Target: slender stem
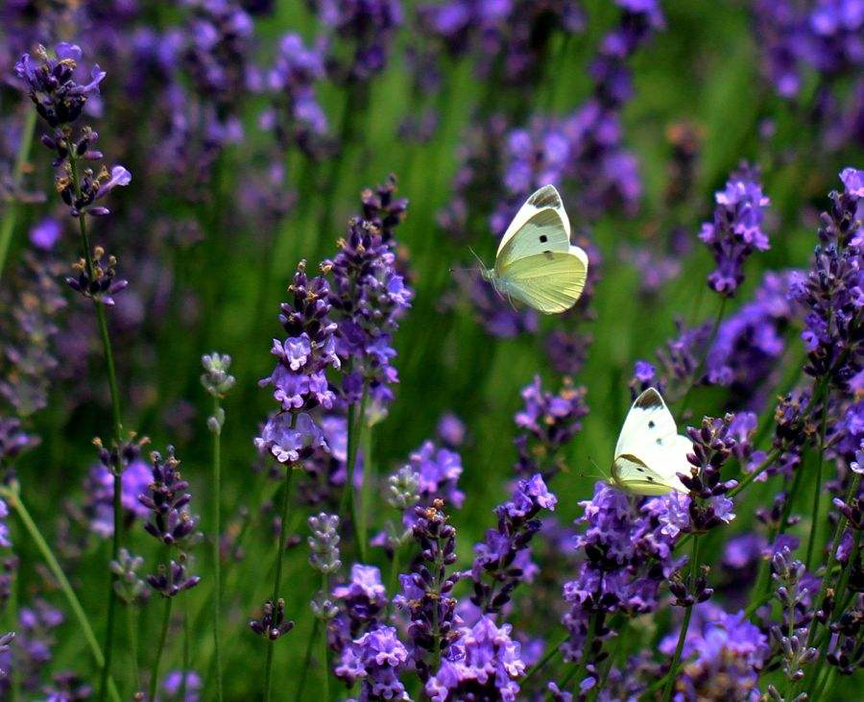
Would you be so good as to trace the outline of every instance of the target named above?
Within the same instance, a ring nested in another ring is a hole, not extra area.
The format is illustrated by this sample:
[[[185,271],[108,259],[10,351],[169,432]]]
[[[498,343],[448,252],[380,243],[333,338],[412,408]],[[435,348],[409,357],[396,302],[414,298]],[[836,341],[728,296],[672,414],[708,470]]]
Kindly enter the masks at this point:
[[[132,603],[126,605],[126,612],[128,643],[130,650],[130,654],[134,688],[133,692],[137,693],[141,691],[140,676],[138,661],[138,638],[137,609]]]
[[[535,663],[520,682],[521,686],[552,661],[561,655],[561,648],[570,638],[569,633],[548,649],[542,658]]]
[[[364,421],[366,406],[368,399],[368,382],[364,382],[364,386],[360,401],[356,406],[353,404],[349,406],[348,414],[347,461],[346,480],[340,500],[339,516],[344,520],[346,513],[350,510],[351,518],[357,547],[361,555],[361,561],[365,561],[365,543],[361,543],[357,514],[357,500],[354,493],[354,473],[356,465],[359,443],[359,428]]]
[[[392,601],[396,594],[397,590],[397,582],[400,565],[400,559],[401,545],[397,544],[394,548],[391,563],[390,573],[388,579],[388,584],[387,591],[389,600],[388,609],[392,606]]]
[[[825,438],[827,430],[828,406],[828,393],[826,392],[823,404],[823,413],[819,437],[819,449],[816,472],[816,484],[813,497],[812,518],[812,522],[808,542],[805,565],[807,570],[811,570],[812,561],[814,553],[821,501],[822,476],[825,450]]]
[[[183,662],[180,695],[180,699],[185,702],[186,698],[187,684],[189,673],[191,669],[191,644],[190,621],[190,613],[191,605],[188,597],[184,601],[185,606],[185,610],[183,618],[184,622]]]
[[[372,441],[371,428],[365,420],[365,416],[361,415],[358,420],[359,426],[359,442],[362,446],[363,456],[363,468],[358,525],[358,542],[360,546],[361,561],[366,562],[367,558],[367,544],[368,522],[371,499],[371,492],[374,481],[373,476]]]
[[[324,695],[324,701],[329,702],[330,698],[329,680],[330,670],[328,639],[328,634],[326,622],[323,622],[321,639],[322,645],[322,657],[321,661],[322,671],[322,679]],[[326,598],[329,592],[328,573],[322,573],[322,598]]]
[[[173,597],[166,597],[160,634],[159,641],[153,666],[149,688],[149,700],[156,700],[156,694],[159,678],[159,669],[164,648],[166,643],[173,603]]]
[[[588,629],[585,640],[583,643],[582,653],[579,664],[575,669],[573,675],[575,679],[575,688],[574,693],[578,695],[579,689],[587,667],[591,651],[598,627],[599,613],[593,612],[590,617]]]
[[[101,669],[105,669],[105,658],[97,640],[90,622],[73,589],[49,545],[46,541],[20,498],[17,485],[0,489],[0,495],[5,499],[9,506],[17,512],[22,523],[44,558],[49,569],[57,582],[76,618],[85,640],[97,665]],[[119,702],[120,697],[110,672],[107,677],[109,691],[113,700]]]
[[[27,162],[33,139],[37,115],[35,110],[28,108],[22,130],[18,151],[12,174],[12,183],[13,197],[16,195],[16,191],[21,182],[24,167]],[[10,201],[7,205],[0,223],[0,279],[2,279],[2,274],[14,232],[18,213],[18,202]]]
[[[317,639],[318,629],[320,625],[320,620],[316,617],[307,643],[307,647],[305,652],[303,665],[301,669],[300,678],[298,684],[298,688],[295,697],[296,700],[302,700],[305,689],[306,681],[308,677],[308,672],[311,666],[312,651],[314,643]]]
[[[666,680],[662,696],[662,699],[666,702],[671,700],[673,688],[678,666],[680,662],[692,614],[692,605],[686,608],[685,614],[676,648],[670,668]],[[696,534],[693,538],[692,554],[688,579],[688,588],[693,586],[695,579],[698,566],[699,544],[699,538]]]
[[[214,515],[213,550],[214,572],[214,617],[213,626],[216,690],[216,702],[221,702],[223,698],[222,677],[222,667],[220,637],[221,613],[221,551],[220,546],[221,524],[221,425],[213,433],[213,489]],[[219,417],[220,411],[220,397],[214,396],[214,417]]]
[[[286,546],[289,498],[291,480],[294,470],[293,465],[287,465],[282,501],[280,528],[272,602],[275,607],[278,600],[281,583],[284,551]],[[274,640],[268,639],[265,669],[264,696],[265,702],[269,702],[271,695],[272,669]],[[292,428],[294,423],[295,415],[292,419]]]
[[[94,298],[93,302],[106,364],[111,401],[112,421],[112,437],[115,449],[113,499],[113,525],[112,558],[118,559],[123,540],[122,481],[122,422],[119,389],[113,352],[108,329],[104,305],[100,300]],[[118,577],[113,573],[110,579],[105,644],[106,662],[101,675],[99,699],[104,700],[107,680],[111,669],[114,645],[114,624],[117,605],[117,596],[114,585]],[[82,253],[89,279],[94,279],[94,267],[86,221],[86,213],[81,212],[78,217]],[[81,195],[80,176],[75,148],[70,142],[69,146],[69,159],[73,187],[77,196]]]

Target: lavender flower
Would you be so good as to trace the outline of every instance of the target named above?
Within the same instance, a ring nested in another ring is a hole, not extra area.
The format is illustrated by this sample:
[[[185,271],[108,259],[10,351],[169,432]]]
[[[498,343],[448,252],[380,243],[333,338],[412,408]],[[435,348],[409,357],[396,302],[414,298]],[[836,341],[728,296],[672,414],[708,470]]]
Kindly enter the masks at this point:
[[[179,702],[199,702],[201,696],[200,694],[203,687],[203,682],[199,674],[193,670],[183,671],[179,670],[169,671],[162,683],[162,688],[169,700],[176,700]],[[181,697],[182,691],[185,691],[185,695]]]
[[[313,568],[323,574],[329,574],[338,570],[341,565],[339,558],[339,546],[340,538],[338,534],[339,516],[322,513],[317,516],[309,517],[308,524],[312,534],[307,540],[311,553],[309,561]]]
[[[13,417],[0,417],[0,465],[8,465],[22,453],[39,444],[39,438],[22,430],[20,420]]]
[[[864,297],[860,294],[862,237],[860,220],[857,214],[859,208],[861,171],[852,168],[843,170],[841,177],[845,188],[843,193],[833,192],[831,209],[821,215],[822,225],[818,232],[820,243],[815,252],[813,265],[806,275],[794,276],[791,286],[791,297],[804,308],[806,328],[802,335],[808,354],[808,362],[804,370],[813,377],[829,377],[835,387],[845,389],[850,381],[860,370],[860,321],[858,312],[864,304]]]
[[[281,305],[280,321],[288,335],[284,341],[274,340],[272,352],[279,360],[272,374],[260,382],[261,386],[272,385],[274,389],[273,396],[280,404],[280,413],[269,418],[255,444],[259,451],[269,453],[282,463],[293,463],[312,454],[317,447],[327,448],[320,426],[307,412],[317,406],[332,407],[335,397],[328,384],[325,372],[328,367],[340,368],[340,361],[336,353],[335,338],[336,324],[330,320],[329,285],[323,276],[307,278],[305,261],[300,261],[289,291],[293,299]]]
[[[686,637],[682,654],[688,661],[675,681],[674,699],[702,699],[745,700],[754,699],[758,678],[769,657],[769,648],[766,636],[745,618],[744,613],[730,614],[713,605],[706,603],[695,607],[693,617]],[[662,653],[671,656],[678,641],[678,632],[662,640],[659,647]]]
[[[466,437],[466,427],[463,421],[459,417],[452,413],[448,412],[441,416],[437,425],[436,432],[439,438],[445,446],[453,450],[457,449],[465,443]]]
[[[324,267],[332,276],[333,282],[329,300],[338,318],[338,337],[336,351],[340,359],[352,367],[343,380],[343,393],[348,404],[358,403],[366,386],[371,397],[378,405],[386,405],[393,397],[390,387],[398,381],[398,375],[391,363],[396,354],[392,346],[392,336],[398,328],[399,320],[410,306],[413,293],[396,269],[392,229],[404,213],[405,203],[378,200],[364,193],[363,201],[364,215],[371,219],[353,219],[349,225],[348,238],[339,240],[339,251],[332,261],[325,262]]]
[[[253,632],[271,641],[275,641],[292,630],[295,622],[285,619],[285,599],[279,598],[274,605],[273,600],[267,600],[263,605],[261,617],[250,621],[249,625]]]
[[[401,511],[411,508],[420,500],[420,475],[407,465],[401,468],[393,475],[388,478],[388,489],[387,502],[394,509]]]
[[[508,702],[515,702],[520,691],[517,680],[524,674],[526,666],[520,656],[520,645],[510,638],[511,627],[508,623],[498,627],[490,616],[483,616],[471,627],[461,629],[458,642],[453,645],[449,656],[445,657],[435,675],[426,682],[425,691],[434,702],[442,702],[473,699],[496,699]]]
[[[566,377],[558,394],[543,390],[540,378],[536,376],[533,382],[521,391],[525,406],[514,417],[515,424],[524,431],[514,440],[518,453],[517,474],[527,477],[539,472],[547,480],[556,474],[563,466],[563,460],[559,455],[560,449],[569,442],[582,427],[581,420],[589,411],[585,401],[585,388],[573,386],[572,381]]]
[[[83,258],[79,259],[72,267],[75,275],[66,278],[66,282],[71,288],[85,297],[89,297],[111,307],[115,304],[114,296],[128,286],[128,280],[116,278],[117,260],[115,256],[107,255],[102,247],[96,246],[93,251],[90,264]]]
[[[186,555],[181,553],[177,561],[171,559],[168,564],[160,564],[156,574],[147,575],[147,582],[153,590],[165,597],[174,597],[183,591],[191,589],[199,584],[201,577],[188,575],[186,568]]]
[[[189,510],[191,495],[186,492],[189,486],[178,470],[180,462],[174,455],[173,447],[168,447],[168,456],[164,458],[157,452],[151,453],[152,473],[152,480],[148,487],[148,491],[139,495],[138,500],[150,513],[150,519],[145,525],[145,530],[166,545],[181,545],[187,542],[194,533],[197,525],[197,518],[193,516]]]
[[[312,4],[322,23],[332,29],[339,39],[330,45],[331,52],[328,58],[328,69],[333,76],[342,81],[367,81],[386,67],[391,44],[396,30],[403,23],[403,12],[400,0],[313,0]]]
[[[126,548],[121,548],[118,554],[118,559],[110,561],[109,568],[116,577],[114,588],[120,598],[128,604],[136,603],[147,597],[146,584],[138,577],[137,573],[144,564],[144,559],[139,556],[134,556]]]
[[[558,499],[548,490],[540,473],[527,480],[519,480],[512,499],[496,508],[497,528],[488,530],[484,542],[475,546],[476,556],[470,573],[474,590],[471,600],[485,614],[498,613],[510,600],[512,591],[523,581],[531,582],[527,571],[530,566],[530,543],[533,537],[541,528],[541,523],[537,516],[542,509],[554,510]]]
[[[717,205],[715,209],[713,223],[704,223],[699,237],[711,250],[718,268],[709,275],[708,282],[710,288],[722,296],[731,297],[744,278],[742,267],[745,260],[756,250],[764,251],[770,248],[768,237],[762,228],[764,215],[763,211],[771,202],[763,195],[758,172],[744,163],[739,169],[731,174],[724,190],[715,194]]]
[[[420,448],[409,455],[409,462],[402,468],[416,475],[418,483],[417,494],[422,507],[428,505],[439,498],[456,508],[460,508],[464,501],[465,495],[458,487],[458,481],[463,471],[461,456],[449,449],[437,447],[432,441],[426,441]],[[405,523],[410,526],[413,522],[416,511],[408,509],[405,514]]]
[[[460,637],[454,627],[456,600],[452,598],[452,590],[459,578],[459,573],[447,574],[447,568],[456,561],[455,544],[456,530],[447,523],[443,500],[435,499],[430,507],[415,507],[416,520],[411,531],[421,550],[413,560],[410,573],[400,575],[401,593],[393,601],[409,614],[410,621],[408,632],[413,644],[412,654],[415,668],[421,680],[427,682],[434,671],[430,668],[441,655],[446,658],[451,645]]]
[[[90,529],[102,538],[111,538],[114,529],[113,516],[114,477],[111,464],[101,462],[90,471],[86,482],[85,489],[87,497],[86,511],[90,517]],[[133,455],[131,462],[124,456],[124,467],[121,479],[121,503],[127,528],[136,520],[146,520],[150,513],[149,508],[139,500],[139,496],[147,491],[153,478],[152,470],[142,458]],[[111,461],[110,453],[103,449],[101,453]]]
[[[782,607],[784,620],[782,624],[771,626],[771,635],[782,647],[784,672],[788,680],[796,682],[803,678],[805,673],[802,667],[813,663],[818,655],[818,650],[806,645],[808,626],[811,616],[807,611],[808,588],[804,579],[805,571],[804,564],[797,560],[792,560],[790,549],[785,548],[775,553],[772,559],[772,578],[777,585],[776,596]]]
[[[336,669],[336,674],[350,684],[361,679],[360,701],[364,702],[379,699],[406,700],[410,699],[403,684],[399,681],[399,675],[404,668],[409,657],[408,651],[398,639],[396,629],[387,625],[368,632],[352,643],[349,656],[344,656],[342,662]]]
[[[333,630],[343,629],[349,633],[351,639],[357,638],[362,632],[375,629],[388,603],[386,591],[381,581],[380,571],[377,567],[354,564],[351,569],[351,578],[348,583],[334,588],[331,595],[340,604],[340,613],[334,621]]]

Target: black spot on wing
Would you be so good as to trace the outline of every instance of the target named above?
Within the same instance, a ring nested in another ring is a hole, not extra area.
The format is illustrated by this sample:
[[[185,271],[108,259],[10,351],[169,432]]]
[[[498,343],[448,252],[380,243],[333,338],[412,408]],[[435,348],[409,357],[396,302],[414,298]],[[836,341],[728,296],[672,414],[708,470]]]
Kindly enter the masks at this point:
[[[654,478],[650,476],[646,476],[648,481],[653,483],[654,482]]]
[[[655,424],[652,419],[651,421],[649,421],[648,426],[651,430],[652,429],[655,427]]]
[[[658,438],[656,441],[657,445],[663,445],[663,441],[662,438]]]
[[[660,408],[663,406],[663,400],[655,388],[648,388],[638,397],[634,403],[634,407],[646,410]]]
[[[546,243],[548,241],[548,237],[544,234],[539,237],[539,241],[542,243]]]

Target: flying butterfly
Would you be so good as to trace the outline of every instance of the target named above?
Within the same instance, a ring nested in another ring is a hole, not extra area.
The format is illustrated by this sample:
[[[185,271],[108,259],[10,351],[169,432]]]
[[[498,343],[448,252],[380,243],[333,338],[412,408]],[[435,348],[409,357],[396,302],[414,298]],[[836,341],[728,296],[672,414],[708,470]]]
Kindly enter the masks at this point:
[[[518,212],[508,227],[500,243],[493,268],[481,270],[483,277],[492,283],[498,293],[510,299],[514,298],[545,314],[561,313],[571,308],[580,298],[587,277],[588,259],[584,250],[570,244],[571,227],[560,196],[554,185],[545,185],[532,194]]]
[[[627,415],[616,446],[609,483],[630,494],[639,495],[662,495],[674,491],[688,493],[687,489],[677,476],[678,472],[689,476],[691,467],[686,455],[693,452],[693,445],[690,439],[677,433],[676,423],[659,392],[653,388],[648,388],[637,397]]]

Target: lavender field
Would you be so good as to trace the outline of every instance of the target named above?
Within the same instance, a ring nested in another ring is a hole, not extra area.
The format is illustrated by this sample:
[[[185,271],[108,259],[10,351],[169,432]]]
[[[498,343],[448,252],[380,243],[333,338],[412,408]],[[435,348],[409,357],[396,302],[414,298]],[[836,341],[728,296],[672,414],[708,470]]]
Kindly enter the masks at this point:
[[[864,644],[864,2],[858,0],[4,0],[0,4],[0,700],[76,701],[312,700],[793,702],[861,699]],[[546,258],[581,270],[565,312],[546,314],[565,292],[549,263],[521,262],[549,297],[540,300],[505,261],[512,221],[531,194],[549,184],[561,194],[569,242]]]

